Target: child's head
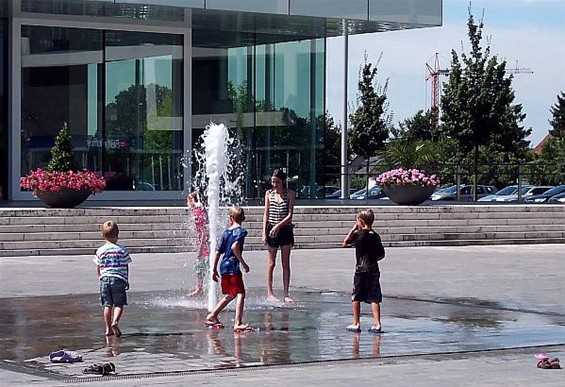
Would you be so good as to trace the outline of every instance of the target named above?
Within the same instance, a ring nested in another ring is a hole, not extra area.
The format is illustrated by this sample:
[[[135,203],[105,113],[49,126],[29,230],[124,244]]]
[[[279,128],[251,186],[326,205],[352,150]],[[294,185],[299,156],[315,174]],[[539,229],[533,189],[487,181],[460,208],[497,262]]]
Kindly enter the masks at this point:
[[[370,209],[365,209],[367,210],[363,210],[358,213],[357,218],[358,219],[362,220],[367,226],[371,227],[374,221],[374,214],[372,210]]]
[[[234,222],[240,224],[245,220],[245,214],[243,208],[242,208],[238,206],[235,206],[229,209],[229,215],[233,220]]]
[[[283,187],[284,185],[287,177],[284,171],[280,169],[277,169],[273,171],[271,178],[271,185],[275,188],[279,182]]]
[[[119,234],[118,224],[111,220],[106,222],[102,225],[101,229],[104,239],[109,240],[117,239]]]
[[[187,203],[192,206],[197,204],[198,202],[199,204],[199,199],[198,190],[194,190],[196,191],[193,191],[187,195]]]

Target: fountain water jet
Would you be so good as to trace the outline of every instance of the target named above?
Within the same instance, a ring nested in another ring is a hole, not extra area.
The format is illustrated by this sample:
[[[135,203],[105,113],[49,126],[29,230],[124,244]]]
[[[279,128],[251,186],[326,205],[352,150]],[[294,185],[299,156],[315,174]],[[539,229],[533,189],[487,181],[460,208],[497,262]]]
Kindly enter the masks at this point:
[[[206,195],[209,209],[208,214],[209,219],[210,241],[209,265],[208,296],[208,311],[211,311],[217,303],[216,284],[212,279],[212,269],[213,267],[217,241],[224,223],[220,220],[219,215],[220,202],[225,202],[226,193],[233,190],[234,186],[237,186],[238,179],[234,182],[230,182],[228,175],[233,169],[230,160],[228,148],[233,142],[225,125],[210,123],[206,128],[202,136],[204,152],[200,156],[200,164],[204,166],[204,171],[207,178],[206,187]]]

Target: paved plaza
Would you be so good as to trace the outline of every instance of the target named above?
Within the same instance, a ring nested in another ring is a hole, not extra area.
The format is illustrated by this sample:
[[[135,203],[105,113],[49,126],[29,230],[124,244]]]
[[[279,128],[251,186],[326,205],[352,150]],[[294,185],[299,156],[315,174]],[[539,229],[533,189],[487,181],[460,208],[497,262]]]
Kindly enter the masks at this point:
[[[537,369],[534,355],[542,351],[565,360],[565,246],[549,245],[389,248],[381,267],[384,298],[382,306],[384,335],[348,333],[344,329],[351,321],[350,291],[354,258],[352,249],[295,250],[292,257],[293,273],[291,288],[295,303],[291,305],[267,303],[264,298],[264,275],[266,251],[252,251],[244,253],[252,269],[245,277],[248,293],[245,321],[259,329],[253,332],[234,333],[229,327],[235,314],[232,307],[220,316],[229,328],[212,331],[203,326],[207,299],[189,299],[183,295],[194,283],[193,254],[137,254],[132,257],[129,303],[121,325],[124,337],[105,339],[94,264],[91,256],[68,256],[0,258],[0,351],[3,360],[0,375],[2,385],[56,386],[77,383],[95,386],[202,385],[326,385],[337,386],[360,385],[475,386],[494,385],[564,386],[565,371]],[[48,353],[63,348],[79,351],[84,362],[69,364],[49,364]],[[94,377],[81,374],[82,369],[90,364],[110,361],[116,365],[116,376]],[[370,306],[362,305],[362,323],[365,329],[371,326]],[[277,265],[274,287],[281,292],[281,273]]]

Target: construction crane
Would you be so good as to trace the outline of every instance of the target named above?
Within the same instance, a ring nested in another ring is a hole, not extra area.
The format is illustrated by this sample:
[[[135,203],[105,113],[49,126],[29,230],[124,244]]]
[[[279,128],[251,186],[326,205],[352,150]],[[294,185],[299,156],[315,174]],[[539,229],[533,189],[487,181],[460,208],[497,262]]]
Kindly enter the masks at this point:
[[[440,75],[449,76],[449,69],[440,69],[439,53],[435,52],[433,67],[428,63],[426,63],[427,72],[426,81],[431,79],[431,106],[430,110],[432,114],[432,121],[431,123],[432,127],[436,127],[439,119],[439,100],[440,88],[439,79]],[[519,67],[518,60],[516,60],[516,64],[514,68],[506,68],[506,74],[533,74],[532,69],[524,67]]]
[[[426,79],[427,80],[431,79],[432,86],[431,91],[431,106],[432,120],[431,124],[434,128],[437,124],[439,116],[439,92],[440,88],[439,81],[439,75],[448,75],[450,70],[446,69],[440,69],[439,55],[436,51],[435,55],[435,59],[433,67],[428,63],[426,65],[428,72]]]

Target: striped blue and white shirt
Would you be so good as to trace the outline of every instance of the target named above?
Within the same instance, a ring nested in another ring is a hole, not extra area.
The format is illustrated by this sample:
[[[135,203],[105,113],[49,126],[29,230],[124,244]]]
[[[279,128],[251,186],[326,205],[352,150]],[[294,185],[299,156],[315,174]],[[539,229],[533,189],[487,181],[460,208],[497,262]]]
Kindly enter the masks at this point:
[[[128,280],[128,265],[132,260],[126,247],[108,242],[97,249],[96,254],[93,260],[96,265],[100,267],[100,279],[104,277],[115,277],[120,278],[127,282]]]

